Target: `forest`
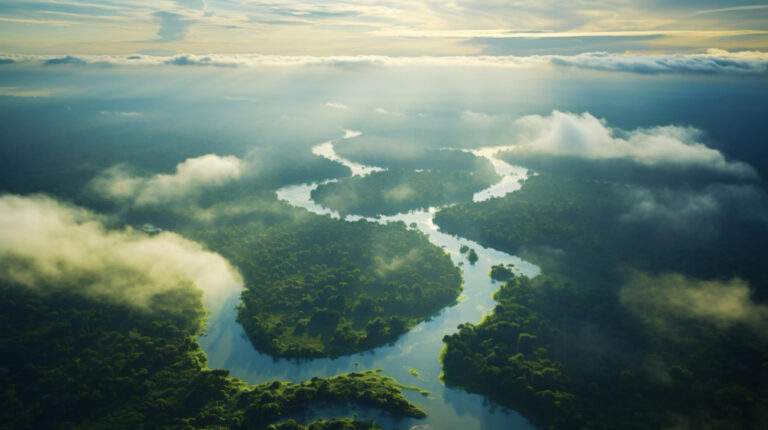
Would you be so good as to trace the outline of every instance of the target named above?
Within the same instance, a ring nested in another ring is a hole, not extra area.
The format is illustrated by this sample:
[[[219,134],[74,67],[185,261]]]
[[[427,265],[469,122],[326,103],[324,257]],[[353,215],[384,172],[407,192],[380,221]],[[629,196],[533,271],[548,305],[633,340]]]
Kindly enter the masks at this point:
[[[423,141],[417,141],[399,136],[382,136],[364,135],[350,139],[345,139],[334,143],[334,148],[337,154],[345,158],[367,165],[379,166],[387,169],[434,170],[458,171],[460,170],[473,171],[483,174],[494,174],[494,168],[486,158],[477,156],[467,151],[452,149],[430,147]]]
[[[764,228],[751,230],[753,237],[739,229],[735,213],[719,218],[722,236],[680,235],[688,239],[682,243],[667,240],[665,248],[658,245],[667,226],[629,223],[621,216],[632,208],[627,185],[540,174],[529,179],[518,193],[480,203],[453,206],[440,211],[434,219],[446,232],[465,235],[487,246],[517,252],[543,268],[544,274],[532,279],[516,277],[504,266],[492,268],[491,277],[508,280],[494,296],[499,304],[480,324],[461,324],[455,334],[446,336],[442,358],[445,382],[487,395],[500,403],[521,411],[543,429],[650,429],[667,428],[748,429],[764,427],[768,422],[768,343],[764,335],[764,319],[747,315],[764,312],[759,299],[765,295],[764,277],[754,265],[765,258],[765,250],[750,256],[764,236]],[[743,314],[725,313],[713,304],[737,295]],[[758,302],[749,302],[750,293]]]
[[[155,297],[151,309],[141,311],[129,305],[96,301],[65,291],[41,292],[4,282],[0,287],[0,381],[3,399],[0,409],[0,429],[36,428],[85,429],[256,429],[263,428],[288,430],[355,429],[379,428],[373,423],[344,418],[318,421],[304,425],[289,419],[292,415],[314,402],[343,404],[352,402],[389,411],[396,416],[422,417],[425,413],[403,397],[401,391],[406,387],[376,371],[350,373],[328,378],[316,378],[302,383],[274,382],[252,386],[228,376],[228,371],[207,369],[206,358],[195,340],[204,324],[204,313],[199,291],[189,285]]]
[[[455,203],[471,201],[474,194],[496,182],[497,176],[491,171],[478,171],[435,169],[424,170],[398,169],[391,169],[386,171],[376,172],[364,177],[354,176],[320,186],[312,192],[312,199],[322,205],[337,211],[342,215],[353,214],[374,217],[380,214],[389,215]]]
[[[257,349],[279,357],[332,357],[361,351],[392,342],[412,327],[455,301],[462,289],[461,274],[443,250],[431,244],[422,233],[406,229],[402,223],[382,225],[365,221],[347,222],[325,216],[309,215],[290,222],[278,223],[264,230],[242,226],[225,226],[196,233],[198,238],[226,257],[242,271],[246,284],[238,314],[238,320]]]
[[[655,273],[678,272],[703,279],[741,277],[756,287],[768,285],[768,273],[761,268],[768,259],[768,252],[763,245],[768,233],[768,225],[763,219],[750,217],[745,208],[713,193],[745,193],[745,188],[734,188],[690,190],[687,186],[678,192],[682,199],[708,198],[711,193],[722,201],[717,203],[724,208],[712,219],[693,219],[687,224],[673,224],[667,218],[632,217],[646,205],[673,206],[676,194],[667,188],[658,189],[617,182],[598,181],[563,175],[541,174],[529,178],[520,190],[506,196],[477,203],[457,204],[437,212],[433,221],[444,231],[472,239],[486,246],[524,256],[542,266],[545,272],[566,272],[570,275],[586,277],[603,274],[609,269],[636,269]],[[756,288],[757,298],[768,298],[768,288]]]

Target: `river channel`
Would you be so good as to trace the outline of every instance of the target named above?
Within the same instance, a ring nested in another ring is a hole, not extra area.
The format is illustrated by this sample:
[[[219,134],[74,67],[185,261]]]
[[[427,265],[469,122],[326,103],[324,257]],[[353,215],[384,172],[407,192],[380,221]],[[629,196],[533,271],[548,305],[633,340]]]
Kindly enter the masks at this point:
[[[539,268],[515,256],[482,246],[470,240],[442,233],[432,221],[436,208],[373,218],[351,215],[344,218],[350,223],[361,219],[382,223],[399,221],[426,234],[431,243],[444,249],[462,270],[464,289],[458,302],[416,326],[392,344],[364,352],[332,359],[291,360],[277,359],[255,350],[236,321],[236,308],[240,293],[233,293],[222,305],[210,310],[207,334],[198,339],[209,359],[209,367],[228,369],[232,375],[253,384],[276,380],[300,382],[316,376],[323,377],[351,371],[382,368],[384,373],[407,385],[417,385],[431,393],[426,397],[415,391],[404,391],[405,396],[425,410],[428,415],[425,419],[396,419],[384,412],[358,407],[320,407],[293,418],[304,422],[321,417],[350,416],[375,420],[386,430],[395,429],[465,430],[482,429],[526,430],[534,428],[518,412],[490,403],[485,397],[446,386],[439,380],[441,369],[438,357],[443,346],[442,337],[456,331],[457,325],[468,322],[477,324],[496,304],[490,295],[501,286],[487,275],[493,265],[512,263],[521,273],[531,277],[539,274]],[[475,155],[488,158],[501,178],[499,182],[475,194],[474,201],[502,196],[520,188],[519,180],[525,178],[526,171],[494,157],[495,148],[483,148],[472,151]],[[320,183],[286,186],[277,191],[278,198],[296,207],[304,208],[312,212],[339,218],[339,214],[314,202],[310,194]],[[311,149],[314,154],[349,167],[354,175],[362,176],[384,169],[374,166],[366,166],[337,156],[333,141],[319,144]],[[458,249],[464,245],[474,249],[480,259],[472,266]],[[346,131],[344,139],[355,138],[360,132]],[[410,369],[418,370],[418,376],[411,374]]]

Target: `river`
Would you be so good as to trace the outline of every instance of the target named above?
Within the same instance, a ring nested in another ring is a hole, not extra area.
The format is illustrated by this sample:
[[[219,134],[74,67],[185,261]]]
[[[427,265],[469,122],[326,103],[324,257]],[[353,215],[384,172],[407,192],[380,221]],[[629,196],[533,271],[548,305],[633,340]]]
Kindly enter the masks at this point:
[[[362,219],[382,223],[402,221],[427,235],[431,243],[444,249],[463,272],[464,290],[457,304],[446,308],[437,315],[419,324],[392,344],[361,353],[330,359],[293,360],[275,359],[254,349],[236,320],[236,306],[239,301],[239,291],[211,311],[206,335],[198,339],[208,356],[210,368],[228,369],[232,375],[253,384],[276,380],[297,382],[359,370],[382,368],[384,373],[407,385],[417,385],[431,393],[426,397],[414,391],[404,391],[406,397],[425,410],[428,415],[425,419],[396,419],[384,412],[360,407],[319,407],[294,418],[303,423],[320,417],[349,416],[375,420],[385,429],[407,429],[413,427],[436,430],[507,429],[524,430],[533,428],[526,419],[516,412],[489,402],[485,397],[445,386],[439,380],[441,368],[438,358],[443,345],[442,338],[456,331],[457,325],[467,322],[478,323],[496,304],[490,295],[501,286],[487,275],[493,265],[512,263],[524,274],[531,277],[539,274],[539,268],[515,256],[482,246],[470,240],[440,232],[432,221],[436,208],[374,218],[349,215],[344,220],[352,222]],[[488,158],[501,178],[499,182],[475,194],[474,201],[502,196],[520,188],[519,180],[525,178],[526,171],[494,157],[495,148],[483,148],[471,151],[476,155]],[[311,193],[320,183],[287,186],[276,191],[278,198],[294,206],[339,218],[339,213],[319,205],[311,199]],[[350,167],[353,175],[363,176],[384,169],[374,166],[366,166],[337,156],[332,141],[316,145],[312,150],[314,154]],[[459,251],[462,245],[473,248],[480,259],[472,266]],[[341,139],[355,138],[361,133],[348,130]],[[411,374],[410,369],[417,369],[418,377]]]

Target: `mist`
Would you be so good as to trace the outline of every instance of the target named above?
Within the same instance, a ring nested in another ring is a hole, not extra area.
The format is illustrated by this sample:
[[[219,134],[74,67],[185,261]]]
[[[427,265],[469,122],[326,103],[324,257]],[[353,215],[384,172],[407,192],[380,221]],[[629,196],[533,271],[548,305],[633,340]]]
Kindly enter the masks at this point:
[[[206,250],[200,245],[171,232],[149,235],[131,228],[111,229],[107,227],[107,219],[88,210],[65,203],[43,195],[22,196],[4,194],[0,199],[0,280],[42,292],[61,290],[67,291],[92,299],[127,305],[146,310],[153,310],[154,298],[181,289],[197,288],[201,293],[205,304],[209,309],[218,309],[226,299],[239,290],[242,281],[238,271],[219,255]]]

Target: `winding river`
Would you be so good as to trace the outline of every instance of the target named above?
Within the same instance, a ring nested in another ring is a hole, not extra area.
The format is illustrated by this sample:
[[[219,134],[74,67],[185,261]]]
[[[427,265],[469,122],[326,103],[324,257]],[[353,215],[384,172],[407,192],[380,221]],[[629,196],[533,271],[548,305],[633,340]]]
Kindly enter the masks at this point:
[[[349,215],[344,220],[352,222],[362,219],[382,223],[402,221],[426,234],[433,244],[444,249],[463,270],[464,290],[457,304],[446,308],[437,315],[419,324],[392,344],[365,352],[333,359],[294,360],[278,359],[255,350],[236,321],[236,308],[240,292],[233,293],[222,305],[211,310],[206,335],[198,339],[208,356],[210,368],[230,369],[230,374],[253,384],[277,379],[295,382],[357,370],[382,368],[384,373],[407,385],[417,385],[431,393],[425,397],[415,391],[405,391],[405,396],[428,412],[427,418],[397,420],[385,412],[357,407],[320,407],[293,418],[303,422],[325,416],[354,416],[377,421],[384,429],[407,429],[412,427],[435,430],[506,429],[533,429],[526,419],[516,412],[491,403],[481,396],[443,385],[439,379],[441,368],[438,358],[443,345],[442,337],[456,331],[457,325],[467,322],[476,323],[496,305],[490,295],[501,286],[488,277],[492,265],[512,263],[526,276],[537,276],[540,268],[517,257],[489,248],[485,248],[470,240],[440,232],[432,221],[436,208],[373,218]],[[488,158],[502,179],[490,187],[475,194],[475,202],[500,196],[519,189],[519,179],[525,178],[526,171],[494,157],[497,148],[484,148],[472,151],[475,155]],[[339,214],[314,202],[310,192],[322,183],[310,183],[284,187],[277,191],[278,198],[296,207],[301,207],[313,212],[339,218]],[[332,141],[319,144],[312,148],[314,154],[350,167],[353,175],[364,176],[383,168],[363,165],[337,156]],[[476,250],[479,260],[471,266],[459,250],[463,244]],[[342,139],[355,138],[360,132],[347,131]],[[412,368],[419,372],[418,377],[410,373]]]

